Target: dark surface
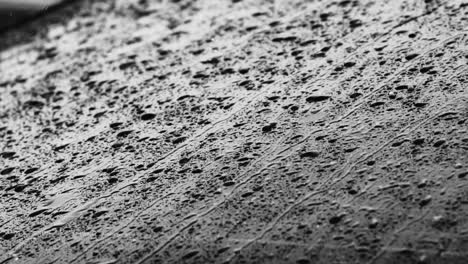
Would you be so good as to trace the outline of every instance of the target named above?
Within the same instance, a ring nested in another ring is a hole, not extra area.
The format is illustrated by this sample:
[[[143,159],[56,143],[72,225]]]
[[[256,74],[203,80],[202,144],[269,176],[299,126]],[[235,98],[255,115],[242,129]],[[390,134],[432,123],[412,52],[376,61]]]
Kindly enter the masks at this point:
[[[28,12],[22,11],[18,11],[2,8],[0,8],[0,19],[1,17],[0,26],[0,30],[4,30],[16,24],[21,21],[23,21],[29,16],[30,16],[36,12],[32,11],[26,11]]]
[[[40,32],[47,31],[50,23],[56,23],[60,20],[65,21],[70,18],[70,13],[77,11],[82,4],[81,0],[50,0],[48,4],[25,5],[18,1],[17,5],[10,3],[7,5],[0,0],[0,35],[1,39],[0,46],[0,51],[14,45],[18,45],[21,43],[28,43],[33,38],[37,37]],[[40,19],[40,23],[36,22]]]
[[[27,1],[25,2],[21,0],[13,1],[12,0],[4,1],[0,0],[0,30],[3,31],[16,27],[19,24],[23,23],[28,20],[33,19],[46,11],[60,1],[50,1],[50,4],[44,3],[49,1],[43,1],[39,0],[35,1]]]
[[[135,1],[81,1],[1,36],[7,41],[0,55],[0,157],[0,263],[387,263],[467,263],[468,233],[468,132],[468,68],[468,6],[462,1],[192,1],[136,2]]]

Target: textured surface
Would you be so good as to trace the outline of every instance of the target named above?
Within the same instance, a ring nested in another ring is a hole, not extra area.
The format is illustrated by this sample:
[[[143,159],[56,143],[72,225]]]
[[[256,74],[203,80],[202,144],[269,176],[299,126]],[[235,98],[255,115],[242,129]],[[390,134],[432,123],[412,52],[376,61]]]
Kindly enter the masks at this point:
[[[78,1],[21,28],[2,34],[0,48],[0,263],[303,263],[467,263],[468,235],[468,93],[468,4],[463,1],[383,1],[227,0],[132,1]]]

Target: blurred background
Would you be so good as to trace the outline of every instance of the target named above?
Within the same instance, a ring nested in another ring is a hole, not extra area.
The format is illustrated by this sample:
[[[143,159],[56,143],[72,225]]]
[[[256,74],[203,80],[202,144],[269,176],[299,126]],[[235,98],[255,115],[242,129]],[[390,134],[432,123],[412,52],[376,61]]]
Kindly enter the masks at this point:
[[[32,18],[40,14],[50,8],[66,0],[0,0],[0,30],[4,30],[14,26],[19,23]]]

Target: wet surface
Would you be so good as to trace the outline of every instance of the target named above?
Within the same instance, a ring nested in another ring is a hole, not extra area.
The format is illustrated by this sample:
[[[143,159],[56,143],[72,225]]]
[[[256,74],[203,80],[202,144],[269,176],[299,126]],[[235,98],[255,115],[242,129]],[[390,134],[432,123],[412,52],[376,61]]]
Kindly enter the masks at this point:
[[[468,153],[467,119],[468,115],[468,5],[462,1],[296,1],[113,1],[83,1],[15,31],[2,34],[7,41],[0,55],[0,147],[0,263],[415,263],[466,263],[468,256]],[[34,37],[25,37],[32,27]]]

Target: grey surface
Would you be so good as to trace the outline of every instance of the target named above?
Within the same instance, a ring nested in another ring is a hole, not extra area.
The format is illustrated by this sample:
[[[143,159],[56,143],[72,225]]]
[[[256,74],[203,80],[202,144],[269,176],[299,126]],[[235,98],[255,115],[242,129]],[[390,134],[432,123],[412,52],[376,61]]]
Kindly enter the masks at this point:
[[[462,1],[265,1],[189,0],[153,2],[90,0],[63,7],[33,22],[3,34],[0,62],[0,263],[10,263],[441,263],[467,263],[468,228],[468,100],[467,96],[468,74],[468,6]]]

